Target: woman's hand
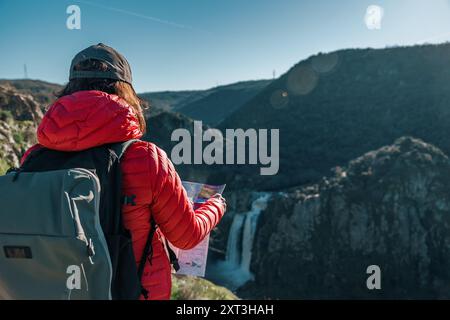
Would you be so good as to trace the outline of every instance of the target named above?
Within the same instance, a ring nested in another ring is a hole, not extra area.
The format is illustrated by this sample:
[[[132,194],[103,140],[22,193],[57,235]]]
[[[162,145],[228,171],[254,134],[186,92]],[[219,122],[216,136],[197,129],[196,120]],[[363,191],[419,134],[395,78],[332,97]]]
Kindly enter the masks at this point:
[[[217,193],[215,194],[210,198],[215,198],[220,200],[222,203],[224,208],[224,212],[225,212],[227,207],[226,200],[221,194]]]

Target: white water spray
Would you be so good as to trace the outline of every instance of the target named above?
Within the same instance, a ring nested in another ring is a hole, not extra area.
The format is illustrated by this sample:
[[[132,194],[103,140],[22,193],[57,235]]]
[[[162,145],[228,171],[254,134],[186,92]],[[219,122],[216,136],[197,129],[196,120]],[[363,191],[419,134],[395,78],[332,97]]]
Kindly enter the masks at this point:
[[[240,259],[241,257],[239,256],[241,244],[241,233],[245,218],[245,215],[240,213],[236,213],[233,219],[230,229],[227,243],[226,256],[226,261],[233,265],[239,265]]]
[[[250,271],[250,266],[251,262],[253,245],[259,216],[264,209],[266,209],[268,201],[270,197],[270,193],[258,193],[256,198],[252,203],[250,211],[242,213],[235,213],[230,229],[227,244],[226,259],[212,266],[215,280],[218,284],[222,284],[233,290],[238,288],[254,277]]]
[[[252,254],[254,239],[256,232],[258,219],[261,212],[267,207],[267,203],[269,198],[269,194],[265,194],[258,198],[252,203],[252,207],[250,211],[246,214],[246,217],[243,231],[242,246],[242,251],[240,265],[241,270],[250,274],[250,266]]]

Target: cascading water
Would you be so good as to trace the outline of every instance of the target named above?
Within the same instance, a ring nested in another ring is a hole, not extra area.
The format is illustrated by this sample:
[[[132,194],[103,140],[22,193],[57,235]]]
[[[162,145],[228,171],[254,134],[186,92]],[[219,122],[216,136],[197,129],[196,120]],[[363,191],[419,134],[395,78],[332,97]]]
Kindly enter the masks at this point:
[[[258,218],[260,214],[267,206],[267,202],[269,198],[269,194],[265,194],[253,201],[251,210],[246,215],[243,233],[242,242],[242,250],[240,266],[241,270],[250,274],[250,267],[253,245],[254,241],[254,237],[256,233],[257,223]]]
[[[226,259],[215,263],[206,269],[210,269],[209,277],[218,284],[224,285],[233,290],[238,288],[254,277],[250,271],[251,258],[254,239],[257,227],[258,218],[261,212],[267,207],[267,203],[270,197],[270,193],[257,193],[257,197],[252,203],[251,210],[247,212],[235,214],[230,229],[227,244]]]
[[[240,256],[239,256],[241,244],[241,233],[245,218],[245,215],[238,213],[236,213],[233,220],[232,224],[230,228],[227,244],[226,257],[226,261],[233,265],[238,265],[240,261]]]

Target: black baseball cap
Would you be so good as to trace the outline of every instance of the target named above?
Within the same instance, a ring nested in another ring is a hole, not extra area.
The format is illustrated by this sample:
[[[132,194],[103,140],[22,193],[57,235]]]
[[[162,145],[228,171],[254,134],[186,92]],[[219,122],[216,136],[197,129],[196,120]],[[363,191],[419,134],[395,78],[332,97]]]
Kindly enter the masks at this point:
[[[122,55],[114,49],[100,42],[99,44],[93,45],[79,52],[73,59],[71,63],[69,79],[70,80],[78,78],[103,78],[120,80],[132,84],[132,76],[131,69],[128,62],[123,55]],[[108,65],[108,71],[78,71],[74,70],[74,67],[81,62],[82,62],[88,60],[100,60]]]

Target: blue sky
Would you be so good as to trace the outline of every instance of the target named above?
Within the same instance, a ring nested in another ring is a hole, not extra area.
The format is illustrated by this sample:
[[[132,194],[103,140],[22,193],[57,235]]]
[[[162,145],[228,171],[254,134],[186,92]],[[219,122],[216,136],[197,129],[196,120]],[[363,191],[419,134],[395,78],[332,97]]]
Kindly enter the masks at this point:
[[[59,83],[66,83],[71,58],[80,50],[92,44],[100,42],[113,46],[127,57],[132,67],[135,86],[138,92],[166,90],[202,89],[243,80],[271,78],[274,69],[278,76],[286,71],[295,63],[313,54],[346,48],[365,47],[383,47],[393,45],[409,45],[426,42],[435,43],[450,41],[450,5],[448,0],[388,0],[384,1],[346,0],[337,1],[311,0],[141,0],[118,1],[90,0],[83,1],[49,0],[0,0],[0,78],[23,78],[23,66],[26,62],[29,77]],[[366,9],[371,3],[384,8],[384,17],[379,30],[369,30],[363,21]],[[81,30],[67,30],[66,25],[66,8],[73,3],[81,8]]]

